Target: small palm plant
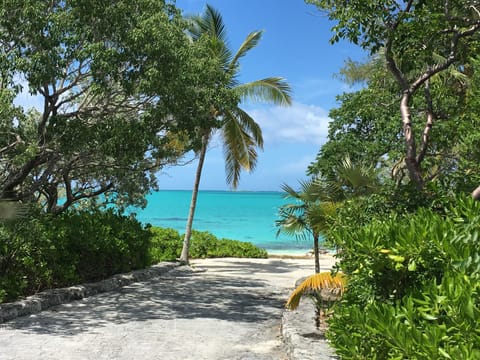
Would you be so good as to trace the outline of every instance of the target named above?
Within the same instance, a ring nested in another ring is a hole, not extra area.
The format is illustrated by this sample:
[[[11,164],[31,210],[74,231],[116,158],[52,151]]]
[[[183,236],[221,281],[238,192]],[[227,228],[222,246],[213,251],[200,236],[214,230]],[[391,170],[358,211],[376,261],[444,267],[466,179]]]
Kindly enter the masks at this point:
[[[346,280],[345,276],[340,272],[333,275],[329,272],[321,272],[310,276],[303,280],[292,293],[286,303],[286,307],[291,310],[298,308],[301,298],[306,295],[313,296],[317,300],[326,301],[330,302],[336,300],[342,296],[345,290]]]
[[[329,272],[320,272],[308,277],[300,283],[292,293],[287,301],[286,306],[287,309],[294,310],[298,308],[301,298],[305,296],[308,296],[314,300],[316,304],[316,323],[318,329],[320,326],[320,321],[323,312],[324,316],[334,302],[341,298],[345,290],[346,280],[344,274],[339,272],[333,275]]]
[[[320,273],[319,252],[319,241],[321,233],[327,230],[336,212],[337,206],[335,202],[326,200],[320,201],[323,190],[320,183],[314,179],[300,182],[301,191],[297,191],[285,183],[282,188],[285,194],[283,197],[294,201],[279,208],[279,219],[275,222],[278,229],[277,234],[283,233],[296,237],[300,240],[307,239],[312,236],[314,244],[315,268],[316,273]]]

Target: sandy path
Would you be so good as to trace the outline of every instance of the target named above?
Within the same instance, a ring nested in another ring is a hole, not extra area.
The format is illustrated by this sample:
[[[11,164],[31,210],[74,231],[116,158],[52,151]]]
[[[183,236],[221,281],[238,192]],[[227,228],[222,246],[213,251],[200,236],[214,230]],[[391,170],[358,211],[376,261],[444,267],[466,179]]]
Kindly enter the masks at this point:
[[[146,282],[132,284],[117,292],[106,293],[55,307],[41,313],[17,319],[0,325],[0,359],[96,359],[172,359],[260,359],[276,360],[285,358],[280,337],[280,324],[283,303],[298,278],[313,273],[313,259],[207,259],[192,261],[192,268],[182,267]],[[329,257],[322,257],[322,269],[328,268],[334,261]]]

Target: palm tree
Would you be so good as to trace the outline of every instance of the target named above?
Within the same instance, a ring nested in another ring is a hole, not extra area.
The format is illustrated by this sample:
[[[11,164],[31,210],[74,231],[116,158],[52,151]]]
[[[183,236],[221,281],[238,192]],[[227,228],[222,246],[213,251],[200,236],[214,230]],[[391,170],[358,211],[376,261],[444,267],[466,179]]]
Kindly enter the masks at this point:
[[[211,108],[210,116],[218,120],[219,127],[198,129],[201,139],[201,145],[197,155],[199,160],[196,172],[195,179],[180,261],[188,263],[189,250],[192,227],[201,175],[208,146],[213,134],[216,130],[220,131],[225,159],[226,181],[234,190],[238,186],[241,170],[254,171],[257,161],[257,148],[263,149],[263,139],[260,127],[251,116],[237,105],[224,109]],[[191,32],[192,39],[196,40],[206,36],[210,39],[212,55],[216,57],[221,61],[222,67],[231,80],[228,87],[240,101],[245,100],[262,101],[285,106],[291,104],[290,87],[283,78],[271,77],[243,84],[239,84],[237,80],[239,69],[239,60],[258,44],[262,35],[262,31],[255,31],[249,34],[234,55],[228,48],[225,28],[221,14],[207,4],[205,12],[202,16],[193,18],[193,26]]]
[[[315,273],[320,273],[319,250],[319,240],[321,233],[327,229],[336,211],[336,202],[327,200],[321,201],[324,197],[321,193],[323,190],[318,182],[314,178],[306,181],[300,182],[301,188],[300,192],[295,190],[287,184],[282,184],[282,189],[285,193],[284,198],[294,200],[294,202],[289,204],[283,205],[279,210],[279,219],[275,222],[278,229],[277,234],[283,233],[297,237],[299,239],[305,239],[312,235],[314,241]]]
[[[285,198],[294,200],[294,203],[283,205],[279,210],[279,220],[275,221],[278,228],[277,235],[282,232],[300,239],[305,239],[312,235],[314,241],[315,273],[320,273],[319,254],[319,239],[321,234],[326,232],[332,226],[337,211],[344,203],[350,199],[371,194],[379,188],[378,172],[374,168],[360,164],[354,164],[347,155],[333,170],[332,175],[328,178],[317,177],[300,183],[301,190],[297,191],[285,184],[281,187],[285,194]]]

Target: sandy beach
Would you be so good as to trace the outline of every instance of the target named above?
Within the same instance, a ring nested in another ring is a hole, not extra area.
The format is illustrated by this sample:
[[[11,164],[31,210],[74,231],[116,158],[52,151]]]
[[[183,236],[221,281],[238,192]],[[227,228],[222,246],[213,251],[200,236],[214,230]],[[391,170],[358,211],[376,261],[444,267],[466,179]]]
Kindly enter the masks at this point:
[[[275,360],[287,358],[280,334],[280,326],[284,303],[298,278],[312,274],[314,270],[313,258],[272,258],[265,259],[240,259],[236,258],[192,260],[191,267],[181,266],[163,275],[143,282],[130,284],[117,291],[109,292],[54,307],[40,313],[19,318],[3,324],[0,329],[0,360],[41,358],[46,360],[57,359],[169,359],[173,360],[196,359],[256,359]],[[321,270],[326,270],[334,264],[335,260],[331,255],[321,255]]]

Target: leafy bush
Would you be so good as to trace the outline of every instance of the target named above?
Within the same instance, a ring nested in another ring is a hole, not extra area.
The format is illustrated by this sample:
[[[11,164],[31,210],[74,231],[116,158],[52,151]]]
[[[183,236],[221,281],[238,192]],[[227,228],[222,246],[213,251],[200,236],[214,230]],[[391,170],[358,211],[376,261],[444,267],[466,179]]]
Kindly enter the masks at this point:
[[[67,213],[57,217],[36,213],[32,213],[25,217],[13,222],[0,224],[0,302],[9,301],[51,287],[66,286],[81,282],[95,281],[117,273],[145,267],[150,264],[149,252],[151,233],[137,221],[117,214],[111,210],[103,212],[99,211]]]
[[[191,258],[223,257],[254,258],[266,258],[268,255],[265,250],[257,247],[251,243],[247,242],[242,242],[237,240],[223,239],[219,239],[209,232],[192,231],[191,248]]]
[[[47,236],[59,251],[70,257],[67,262],[62,258],[56,257],[50,260],[59,264],[62,271],[71,263],[75,263],[75,271],[80,281],[92,281],[105,278],[116,273],[126,272],[135,269],[144,268],[150,264],[149,253],[151,234],[141,223],[134,219],[116,214],[113,210],[102,211],[67,213],[50,219],[47,226],[48,232]]]
[[[37,219],[29,218],[29,221],[24,220],[13,222],[9,222],[0,224],[0,302],[12,300],[24,294],[28,294],[36,291],[48,286],[52,283],[52,272],[45,259],[50,257],[53,245],[46,236],[44,225]]]
[[[190,245],[190,258],[230,257],[266,258],[268,254],[265,250],[261,249],[250,243],[226,239],[219,239],[209,232],[202,232],[193,230]],[[151,230],[153,234],[152,247],[150,254],[154,262],[169,260],[174,260],[180,257],[183,243],[183,238],[175,229],[166,229],[153,227]]]
[[[337,306],[330,324],[329,336],[339,355],[346,359],[480,359],[480,331],[477,325],[480,320],[480,250],[478,246],[478,238],[480,231],[480,204],[470,199],[458,199],[456,206],[447,209],[445,217],[430,210],[421,209],[416,214],[383,221],[376,220],[365,226],[348,230],[340,229],[332,232],[335,242],[341,249],[339,268],[348,275],[348,287],[342,302]]]
[[[175,230],[170,228],[166,228],[152,227],[150,230],[153,234],[151,242],[151,247],[149,252],[152,263],[157,263],[163,261],[174,261],[181,256],[180,255],[182,248],[183,240],[180,236],[179,232]]]

